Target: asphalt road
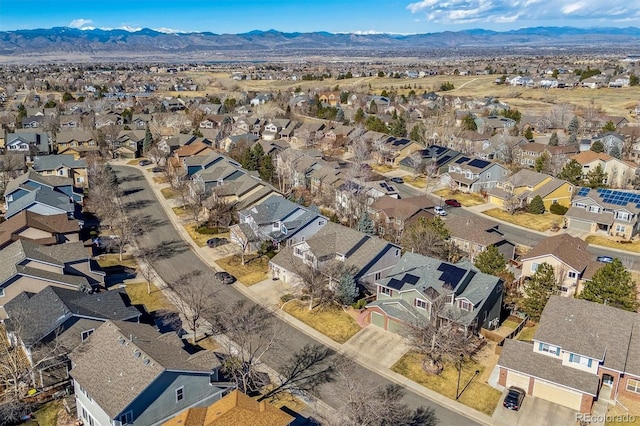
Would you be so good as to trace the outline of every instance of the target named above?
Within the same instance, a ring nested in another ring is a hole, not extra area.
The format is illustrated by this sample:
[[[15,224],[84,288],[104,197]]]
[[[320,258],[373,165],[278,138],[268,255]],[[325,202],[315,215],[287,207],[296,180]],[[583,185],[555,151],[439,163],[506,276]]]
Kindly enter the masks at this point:
[[[131,214],[143,215],[148,228],[138,243],[143,248],[163,246],[163,257],[152,265],[165,282],[170,282],[186,272],[197,271],[207,274],[211,274],[211,269],[203,263],[183,240],[175,229],[139,170],[133,167],[113,166],[121,181],[121,189],[125,192]],[[276,351],[272,352],[264,362],[277,371],[287,357],[299,350],[306,344],[319,344],[314,339],[276,317],[283,337]],[[408,390],[403,400],[410,408],[425,407],[433,408],[439,420],[439,425],[472,425],[477,424],[469,419]],[[319,398],[334,408],[340,408],[344,403],[342,385],[339,380],[322,386],[319,392]],[[244,300],[248,303],[254,303],[232,287],[213,283],[218,297],[230,305],[239,300]],[[358,364],[354,364],[354,376],[373,384],[383,386],[391,383],[388,379]]]

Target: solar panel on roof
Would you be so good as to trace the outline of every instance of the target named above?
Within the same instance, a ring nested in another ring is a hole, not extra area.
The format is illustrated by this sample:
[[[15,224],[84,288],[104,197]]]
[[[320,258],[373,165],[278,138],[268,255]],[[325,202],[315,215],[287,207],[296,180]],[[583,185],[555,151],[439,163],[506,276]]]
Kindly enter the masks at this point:
[[[414,285],[419,281],[419,277],[416,276],[411,274],[405,274],[403,281],[404,282]]]
[[[402,288],[402,282],[394,278],[393,278],[385,285],[388,287],[399,290],[400,289]]]
[[[443,272],[439,278],[439,280],[445,283],[451,284],[455,288],[465,274],[466,270],[455,266],[443,263],[441,265]],[[438,269],[440,270],[440,266]]]
[[[488,161],[477,159],[475,159],[470,162],[469,163],[470,166],[475,167],[482,169],[486,167],[486,166],[490,164],[490,162]]]
[[[470,160],[470,158],[466,157],[465,158],[464,156],[460,158],[455,161],[456,164],[460,164],[466,162]]]

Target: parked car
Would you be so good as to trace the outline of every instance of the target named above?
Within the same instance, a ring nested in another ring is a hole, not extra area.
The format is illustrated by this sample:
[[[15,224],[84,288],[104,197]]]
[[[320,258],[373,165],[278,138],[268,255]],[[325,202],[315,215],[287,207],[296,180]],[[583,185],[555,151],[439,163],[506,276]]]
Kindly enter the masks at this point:
[[[526,393],[523,389],[513,386],[508,389],[508,392],[504,399],[503,404],[504,407],[511,410],[518,411],[521,406]]]
[[[152,170],[153,173],[161,173],[165,171],[164,167],[154,167]]]
[[[216,237],[215,238],[211,238],[207,240],[207,246],[212,248],[220,246],[225,244],[228,243],[228,240],[224,238],[220,238]]]
[[[139,163],[140,166],[146,166],[151,164],[151,161],[146,159],[142,159],[144,160],[140,160]]]
[[[456,207],[461,207],[461,205],[459,201],[455,199],[447,199],[446,201],[445,199],[445,204],[449,206]]]
[[[393,177],[389,179],[391,180],[390,181],[395,183],[398,184],[403,184],[404,182],[403,178],[399,177]]]
[[[606,263],[611,263],[613,262],[613,258],[609,256],[598,256],[596,260],[599,262]]]
[[[443,207],[439,206],[435,206],[434,209],[435,214],[439,216],[446,216],[447,214]]]
[[[227,272],[223,271],[219,271],[221,272],[216,272],[214,275],[215,278],[223,284],[231,284],[235,282],[236,278]]]

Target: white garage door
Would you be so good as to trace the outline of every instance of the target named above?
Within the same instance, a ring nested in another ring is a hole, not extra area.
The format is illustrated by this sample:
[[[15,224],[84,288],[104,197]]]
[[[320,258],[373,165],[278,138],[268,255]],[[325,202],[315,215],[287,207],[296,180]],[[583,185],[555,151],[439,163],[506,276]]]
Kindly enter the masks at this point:
[[[516,386],[523,389],[524,391],[528,393],[529,385],[529,376],[523,375],[515,372],[509,371],[507,376],[506,383],[507,388],[511,386]]]
[[[534,381],[533,395],[542,399],[577,410],[580,410],[581,400],[581,394],[567,389],[558,387],[549,383],[538,380]]]

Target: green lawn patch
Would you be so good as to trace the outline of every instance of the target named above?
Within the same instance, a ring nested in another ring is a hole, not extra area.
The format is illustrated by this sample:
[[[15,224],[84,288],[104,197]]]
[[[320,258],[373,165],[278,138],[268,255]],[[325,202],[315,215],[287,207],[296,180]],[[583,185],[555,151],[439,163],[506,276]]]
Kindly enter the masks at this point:
[[[132,303],[136,305],[144,305],[147,312],[152,312],[160,309],[165,310],[175,311],[175,307],[155,285],[151,284],[150,287],[151,292],[149,294],[148,291],[147,282],[137,282],[135,283],[127,283],[125,289]]]
[[[24,425],[43,426],[57,426],[58,414],[62,406],[61,400],[56,400],[45,404],[41,406],[38,410],[34,412],[34,420],[29,421]]]
[[[268,278],[268,264],[269,260],[267,256],[249,255],[245,255],[245,265],[242,265],[241,260],[241,256],[235,254],[215,261],[221,268],[237,278],[242,283],[248,286],[255,284]]]
[[[296,301],[292,301],[284,305],[283,310],[291,315],[335,341],[339,343],[344,343],[356,334],[361,329],[354,319],[341,308],[334,305],[323,306],[317,307],[309,311],[307,303]]]
[[[457,365],[447,365],[440,375],[429,374],[422,369],[422,361],[424,356],[414,352],[410,352],[405,355],[392,366],[392,370],[418,383],[451,399],[455,399],[458,374]],[[483,365],[467,359],[463,364],[460,380],[460,390],[464,387],[473,376],[476,370],[480,371],[457,401],[491,416],[498,403],[502,393],[485,383],[478,380],[485,368]]]

